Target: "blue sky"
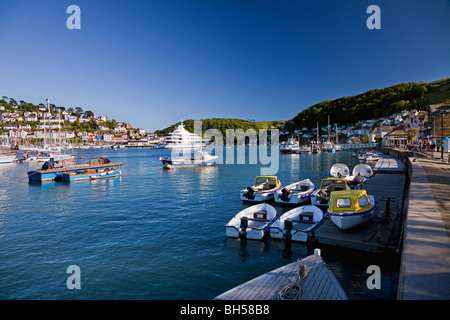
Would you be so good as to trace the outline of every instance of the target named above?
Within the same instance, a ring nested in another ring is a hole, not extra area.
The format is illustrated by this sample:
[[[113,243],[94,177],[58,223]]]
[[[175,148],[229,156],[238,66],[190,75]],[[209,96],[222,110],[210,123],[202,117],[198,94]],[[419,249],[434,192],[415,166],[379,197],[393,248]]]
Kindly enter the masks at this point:
[[[257,121],[290,119],[305,108],[321,101],[347,96],[404,82],[427,82],[450,77],[450,0],[328,1],[222,0],[157,0],[153,1],[21,0],[0,0],[0,94],[33,103],[44,102],[48,96],[56,106],[78,107],[151,131],[162,129],[183,119],[224,118],[253,119]],[[374,4],[381,8],[381,30],[370,30],[366,27],[367,7]],[[68,30],[66,8],[73,3],[81,8],[81,30]]]

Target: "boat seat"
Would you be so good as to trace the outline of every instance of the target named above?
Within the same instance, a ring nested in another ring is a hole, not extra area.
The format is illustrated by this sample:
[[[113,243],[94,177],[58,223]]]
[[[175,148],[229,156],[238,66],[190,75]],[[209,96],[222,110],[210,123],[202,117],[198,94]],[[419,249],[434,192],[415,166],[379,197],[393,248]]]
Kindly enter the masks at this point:
[[[249,221],[256,221],[267,222],[271,220],[267,219],[267,212],[263,210],[261,210],[253,213],[253,217],[252,218],[248,218]]]
[[[310,223],[310,224],[314,223],[313,219],[314,217],[314,213],[312,212],[305,212],[299,215],[297,220],[292,220],[293,222],[300,223]]]

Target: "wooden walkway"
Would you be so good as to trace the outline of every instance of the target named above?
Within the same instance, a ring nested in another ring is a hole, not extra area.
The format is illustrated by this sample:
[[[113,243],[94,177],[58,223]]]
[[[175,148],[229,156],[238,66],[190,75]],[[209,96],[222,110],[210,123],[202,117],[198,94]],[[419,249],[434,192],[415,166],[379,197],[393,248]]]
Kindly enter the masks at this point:
[[[397,158],[392,157],[394,156],[382,154],[373,169],[374,173],[403,173],[404,171],[403,163]]]
[[[403,199],[405,184],[405,174],[380,173],[376,173],[363,187],[369,195],[373,195],[378,204],[378,210],[376,210],[373,218],[361,225],[349,230],[343,231],[335,226],[331,219],[327,219],[313,231],[310,241],[316,244],[323,244],[379,253],[390,252],[398,250],[402,232],[402,222],[404,214]],[[384,163],[390,166],[392,163],[389,161]],[[389,211],[389,215],[386,215],[386,211]],[[403,167],[402,163],[399,164]]]
[[[215,300],[320,300],[348,300],[346,294],[333,274],[319,255],[311,255],[301,260],[276,269],[238,286],[216,297]]]

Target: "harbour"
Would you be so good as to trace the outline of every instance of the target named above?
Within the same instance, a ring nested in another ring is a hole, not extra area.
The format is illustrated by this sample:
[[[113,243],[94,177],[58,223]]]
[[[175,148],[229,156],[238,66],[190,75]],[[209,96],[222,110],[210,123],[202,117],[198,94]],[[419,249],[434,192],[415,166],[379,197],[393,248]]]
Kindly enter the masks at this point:
[[[226,237],[223,227],[233,215],[249,206],[239,200],[239,192],[259,173],[260,165],[214,165],[205,167],[162,170],[159,158],[167,154],[167,150],[147,149],[123,149],[119,150],[82,150],[76,157],[94,158],[101,155],[124,164],[121,176],[109,179],[78,182],[72,185],[49,182],[39,184],[29,183],[23,173],[33,168],[33,162],[2,165],[1,237],[4,244],[1,267],[7,285],[1,294],[4,298],[23,299],[41,298],[88,299],[94,298],[119,299],[212,299],[227,291],[267,272],[287,265],[312,254],[314,249],[321,248],[323,258],[350,300],[397,300],[401,265],[401,223],[407,208],[403,193],[406,174],[377,173],[364,185],[368,192],[377,196],[379,207],[375,217],[359,231],[342,232],[327,219],[314,231],[311,241],[307,243],[293,243],[288,248],[283,241],[272,239],[267,241],[249,240],[245,243]],[[337,153],[280,155],[279,179],[286,184],[309,177],[317,186],[334,163],[347,163],[351,168],[359,163],[349,151]],[[68,264],[79,264],[85,278],[83,290],[77,293],[70,291],[62,285],[65,275],[55,276]],[[365,285],[367,265],[380,265],[382,290],[369,290]],[[117,272],[116,281],[124,276],[131,285],[121,282],[119,291],[107,278],[100,265],[107,265]],[[292,208],[274,205],[279,216]],[[31,283],[32,291],[21,281],[24,277]],[[45,282],[44,290],[37,290],[38,285]],[[390,215],[384,218],[388,202]],[[52,202],[43,201],[51,194]],[[76,205],[83,198],[83,208]],[[155,200],[165,198],[164,204]],[[32,274],[41,274],[37,279]]]

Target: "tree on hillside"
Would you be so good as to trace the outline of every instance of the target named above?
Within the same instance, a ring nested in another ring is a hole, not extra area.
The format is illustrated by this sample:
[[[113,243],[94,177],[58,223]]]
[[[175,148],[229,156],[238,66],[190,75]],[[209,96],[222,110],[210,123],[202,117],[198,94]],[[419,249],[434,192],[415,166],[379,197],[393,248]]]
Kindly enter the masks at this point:
[[[414,141],[415,139],[416,141],[416,137],[419,131],[417,128],[409,128],[407,131],[407,138],[409,143],[410,141],[410,143]]]
[[[84,112],[84,115],[87,117],[93,117],[94,115],[94,113],[90,110],[88,110]]]

